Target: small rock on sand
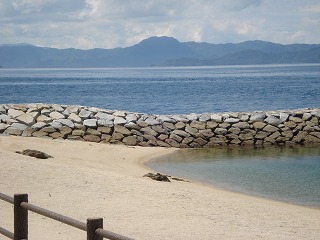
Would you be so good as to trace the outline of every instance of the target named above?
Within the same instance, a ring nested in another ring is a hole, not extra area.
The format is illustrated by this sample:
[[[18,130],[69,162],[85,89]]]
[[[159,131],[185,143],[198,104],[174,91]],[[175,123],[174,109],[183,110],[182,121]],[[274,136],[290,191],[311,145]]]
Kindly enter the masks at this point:
[[[46,159],[51,158],[53,157],[43,152],[36,150],[27,149],[25,150],[24,150],[20,152],[21,151],[16,151],[16,153],[29,156],[32,157],[38,158],[41,159]]]

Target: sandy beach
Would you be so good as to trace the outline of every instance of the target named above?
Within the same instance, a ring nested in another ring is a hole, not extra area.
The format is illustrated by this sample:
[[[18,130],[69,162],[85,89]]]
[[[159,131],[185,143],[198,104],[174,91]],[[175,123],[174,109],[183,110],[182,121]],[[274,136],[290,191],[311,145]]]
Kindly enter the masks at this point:
[[[30,203],[84,222],[90,217],[102,217],[104,221],[104,228],[123,235],[137,239],[277,239],[320,239],[320,210],[229,192],[199,183],[172,181],[171,183],[154,181],[149,178],[141,177],[145,174],[152,171],[143,166],[143,162],[153,158],[173,152],[175,149],[162,148],[134,147],[74,141],[4,136],[0,136],[0,192],[11,196],[15,193],[28,193]],[[29,213],[29,239],[37,240],[78,239],[86,239],[86,233],[82,231],[33,213]],[[13,230],[13,206],[0,200],[0,226],[10,230]],[[14,153],[28,148],[42,151],[54,157],[49,159],[38,159]],[[0,239],[8,239],[1,235]]]

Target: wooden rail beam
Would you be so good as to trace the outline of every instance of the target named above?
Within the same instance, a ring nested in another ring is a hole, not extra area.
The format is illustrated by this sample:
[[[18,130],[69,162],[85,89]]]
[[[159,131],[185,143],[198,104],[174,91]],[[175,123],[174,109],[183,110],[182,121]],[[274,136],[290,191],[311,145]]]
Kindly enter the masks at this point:
[[[133,240],[135,239],[124,236],[121,235],[104,229],[100,228],[96,229],[96,234],[97,234],[104,237],[105,238],[113,240]]]
[[[14,239],[14,233],[11,232],[1,227],[0,228],[0,234],[1,234],[7,237],[7,238]]]
[[[11,197],[7,195],[0,192],[0,199],[9,203],[14,204],[14,202],[13,197]]]
[[[77,220],[71,218],[54,212],[48,210],[31,204],[26,202],[25,202],[21,204],[22,208],[36,213],[40,215],[42,215],[55,220],[66,224],[84,231],[86,231],[86,224]]]

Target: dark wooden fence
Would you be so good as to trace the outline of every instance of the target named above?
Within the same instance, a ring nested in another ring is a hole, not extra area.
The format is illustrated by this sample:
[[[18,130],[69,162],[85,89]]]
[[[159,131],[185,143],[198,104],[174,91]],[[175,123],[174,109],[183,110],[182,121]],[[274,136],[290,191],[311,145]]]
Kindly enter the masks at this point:
[[[28,203],[28,194],[15,194],[13,198],[0,192],[0,199],[14,205],[14,231],[13,233],[4,228],[0,227],[0,234],[14,240],[28,240],[28,210],[71,226],[87,232],[87,240],[101,240],[105,238],[113,240],[133,240],[132,238],[126,237],[110,231],[103,229],[103,218],[88,218],[86,223],[81,222],[79,221],[48,210]],[[45,239],[45,236],[42,238]]]

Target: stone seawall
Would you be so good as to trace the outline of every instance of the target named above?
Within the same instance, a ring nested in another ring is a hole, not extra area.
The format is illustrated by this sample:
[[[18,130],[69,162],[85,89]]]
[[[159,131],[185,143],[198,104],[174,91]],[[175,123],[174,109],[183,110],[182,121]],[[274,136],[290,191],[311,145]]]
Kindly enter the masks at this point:
[[[195,148],[225,146],[256,146],[306,144],[320,144],[320,109],[303,109],[279,111],[235,112],[177,115],[153,115],[119,111],[114,111],[82,106],[72,106],[52,104],[2,104],[0,108],[0,134],[33,137],[45,137],[55,139],[64,139],[142,146],[153,146],[187,148]]]

